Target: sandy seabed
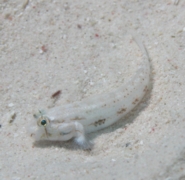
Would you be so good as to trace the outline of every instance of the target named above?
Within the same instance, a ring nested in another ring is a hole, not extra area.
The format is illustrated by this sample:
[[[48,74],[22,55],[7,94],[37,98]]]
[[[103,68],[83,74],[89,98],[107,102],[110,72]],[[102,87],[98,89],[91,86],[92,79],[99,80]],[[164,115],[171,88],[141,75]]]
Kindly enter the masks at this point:
[[[50,0],[46,1],[42,0],[0,0],[0,118],[0,180],[43,179],[47,180],[54,179],[86,179],[165,180],[185,180],[185,144],[184,140],[185,118],[185,22],[185,0],[146,1],[134,0],[128,1],[124,0],[112,1],[68,0],[70,1]],[[35,143],[27,133],[27,127],[33,119],[33,113],[41,109],[46,109],[53,105],[52,94],[58,90],[62,92],[60,97],[54,105],[58,105],[79,100],[97,93],[105,93],[111,89],[125,82],[137,69],[137,55],[134,47],[130,45],[125,34],[133,30],[140,36],[148,51],[151,62],[151,88],[139,105],[123,119],[111,127],[89,135],[89,139],[94,143],[93,151],[84,151],[78,148],[72,141],[66,142],[45,142]]]

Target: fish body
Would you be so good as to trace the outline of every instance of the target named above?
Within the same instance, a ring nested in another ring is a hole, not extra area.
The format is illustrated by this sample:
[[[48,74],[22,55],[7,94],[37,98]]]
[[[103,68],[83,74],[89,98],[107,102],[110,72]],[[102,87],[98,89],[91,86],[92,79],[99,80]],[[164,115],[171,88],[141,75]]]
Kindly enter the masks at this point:
[[[122,118],[136,106],[141,100],[145,94],[148,89],[149,80],[150,74],[150,68],[149,57],[145,48],[142,42],[137,38],[133,36],[133,40],[135,41],[139,48],[142,54],[143,61],[135,73],[135,75],[124,84],[117,88],[109,92],[97,95],[92,96],[82,100],[49,109],[46,111],[42,111],[35,115],[37,126],[31,127],[31,135],[37,140],[44,140],[65,141],[74,138],[75,142],[85,149],[90,149],[93,145],[86,139],[86,134],[105,128],[113,124],[117,121]]]

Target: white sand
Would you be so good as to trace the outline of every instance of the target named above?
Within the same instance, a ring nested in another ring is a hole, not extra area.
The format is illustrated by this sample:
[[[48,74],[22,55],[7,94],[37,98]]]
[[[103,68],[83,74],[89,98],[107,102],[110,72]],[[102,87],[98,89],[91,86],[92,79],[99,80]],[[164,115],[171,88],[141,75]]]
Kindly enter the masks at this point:
[[[173,0],[162,1],[158,0],[139,1],[137,0],[125,1],[88,0],[84,1],[76,0],[71,1],[17,0],[12,1],[0,0],[0,99],[0,125],[0,180],[41,179],[100,179],[153,180],[164,179],[168,180],[185,179],[185,144],[184,140],[185,118],[185,16],[185,1],[181,0],[175,5]],[[114,87],[118,86],[131,76],[137,69],[137,60],[134,47],[130,48],[124,34],[133,28],[140,35],[148,50],[151,60],[152,71],[151,90],[134,110],[112,127],[88,136],[94,143],[94,149],[90,152],[79,150],[72,141],[64,143],[36,143],[26,134],[26,128],[33,119],[32,114],[39,109],[47,108],[52,102],[50,96],[58,90],[62,90],[62,94],[56,105],[78,100],[96,93],[104,93]],[[11,118],[15,112],[16,118],[10,124]]]

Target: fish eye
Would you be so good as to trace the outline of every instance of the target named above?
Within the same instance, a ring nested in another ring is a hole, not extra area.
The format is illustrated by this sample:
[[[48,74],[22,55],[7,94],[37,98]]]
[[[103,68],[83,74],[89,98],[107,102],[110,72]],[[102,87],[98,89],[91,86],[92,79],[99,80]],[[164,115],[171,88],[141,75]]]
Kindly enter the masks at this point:
[[[44,118],[43,120],[41,120],[40,124],[44,126],[48,123],[47,122]]]
[[[49,125],[49,120],[45,117],[40,117],[38,123],[39,126],[47,126],[48,123]]]

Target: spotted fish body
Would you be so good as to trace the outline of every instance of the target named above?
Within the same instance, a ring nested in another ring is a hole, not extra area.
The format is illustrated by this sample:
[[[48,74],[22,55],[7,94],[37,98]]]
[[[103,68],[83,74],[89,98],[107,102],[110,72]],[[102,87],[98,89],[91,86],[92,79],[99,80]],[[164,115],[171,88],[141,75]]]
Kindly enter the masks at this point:
[[[96,131],[102,129],[111,125],[117,121],[122,118],[138,104],[143,97],[146,92],[148,88],[150,72],[149,58],[146,50],[143,44],[134,36],[133,39],[139,47],[142,54],[143,60],[141,64],[133,77],[120,87],[108,93],[101,94],[84,99],[73,103],[51,108],[47,112],[42,112],[36,117],[38,125],[43,119],[47,119],[47,124],[43,126],[39,124],[32,134],[38,140],[46,139],[47,140],[59,140],[63,141],[75,138],[76,142],[84,148],[86,149],[90,147],[90,143],[86,140],[85,134]]]

